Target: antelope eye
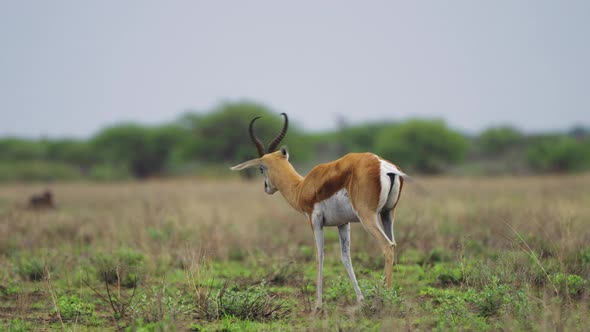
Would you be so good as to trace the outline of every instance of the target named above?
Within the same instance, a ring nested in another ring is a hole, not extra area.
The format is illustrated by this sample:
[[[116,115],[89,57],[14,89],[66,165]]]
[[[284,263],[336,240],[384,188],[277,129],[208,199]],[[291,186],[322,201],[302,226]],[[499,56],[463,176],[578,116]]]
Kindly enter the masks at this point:
[[[263,169],[261,166],[260,171],[260,173],[263,174]]]

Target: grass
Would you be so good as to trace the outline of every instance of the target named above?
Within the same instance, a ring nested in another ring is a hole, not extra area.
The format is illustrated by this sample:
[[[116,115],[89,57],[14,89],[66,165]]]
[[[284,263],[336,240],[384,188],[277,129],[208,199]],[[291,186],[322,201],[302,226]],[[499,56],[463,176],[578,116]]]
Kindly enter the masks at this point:
[[[304,217],[293,211],[279,195],[264,195],[260,182],[218,181],[201,179],[111,183],[52,183],[58,210],[34,211],[23,209],[27,197],[47,185],[11,184],[0,188],[0,331],[50,330],[193,331],[325,330],[585,330],[590,324],[590,231],[590,175],[573,176],[470,178],[421,178],[426,194],[407,184],[396,217],[397,261],[392,289],[383,288],[383,257],[369,235],[357,223],[352,230],[352,260],[366,301],[356,307],[354,292],[340,260],[337,229],[326,230],[325,259],[324,310],[316,315],[310,314],[315,300],[315,269],[312,233]]]

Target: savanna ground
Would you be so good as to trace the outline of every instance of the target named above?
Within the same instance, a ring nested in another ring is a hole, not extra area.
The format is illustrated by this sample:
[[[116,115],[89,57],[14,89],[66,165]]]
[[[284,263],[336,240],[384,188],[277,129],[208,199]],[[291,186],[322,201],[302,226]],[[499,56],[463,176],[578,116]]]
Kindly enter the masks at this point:
[[[407,183],[398,209],[395,228],[397,248],[392,290],[382,287],[383,259],[376,245],[358,223],[352,227],[352,261],[367,301],[355,307],[355,296],[340,259],[337,229],[326,230],[324,310],[314,316],[311,311],[315,298],[315,269],[312,232],[305,218],[292,210],[279,195],[266,196],[260,181],[190,179],[106,184],[89,183],[51,184],[59,209],[48,211],[32,211],[24,208],[25,199],[45,186],[17,184],[0,186],[0,330],[117,330],[141,331],[174,330],[355,330],[588,330],[590,311],[590,175],[556,177],[438,178],[419,179],[426,192],[421,192],[415,184]]]

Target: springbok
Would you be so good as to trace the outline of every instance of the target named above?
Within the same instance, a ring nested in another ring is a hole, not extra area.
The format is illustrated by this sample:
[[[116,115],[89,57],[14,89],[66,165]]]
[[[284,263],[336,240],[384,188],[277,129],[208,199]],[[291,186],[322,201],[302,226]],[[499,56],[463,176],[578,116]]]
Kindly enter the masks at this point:
[[[364,299],[360,289],[352,266],[350,252],[350,222],[360,222],[364,228],[375,240],[383,251],[385,258],[384,274],[386,287],[391,287],[394,258],[394,250],[396,246],[393,227],[395,209],[398,203],[406,174],[395,165],[371,153],[350,153],[337,160],[318,165],[312,169],[306,177],[300,176],[288,160],[290,155],[284,145],[278,151],[274,151],[286,134],[288,127],[288,116],[284,112],[284,125],[281,131],[271,142],[265,154],[263,143],[254,135],[253,124],[259,117],[254,118],[249,125],[249,134],[258,151],[259,158],[247,161],[230,168],[235,171],[253,167],[259,167],[264,177],[264,189],[267,194],[273,194],[278,190],[292,207],[307,216],[313,231],[315,239],[317,270],[317,292],[316,311],[322,308],[323,265],[324,249],[323,227],[338,226],[341,251],[341,258],[355,291],[358,304]]]

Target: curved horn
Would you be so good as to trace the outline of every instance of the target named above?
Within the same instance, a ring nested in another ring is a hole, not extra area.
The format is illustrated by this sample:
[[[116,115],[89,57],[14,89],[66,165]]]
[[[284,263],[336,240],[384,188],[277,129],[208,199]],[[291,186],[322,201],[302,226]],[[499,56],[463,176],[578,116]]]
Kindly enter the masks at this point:
[[[286,113],[281,113],[282,116],[284,116],[284,125],[280,133],[273,139],[269,145],[268,150],[269,153],[274,151],[278,145],[282,140],[285,136],[288,128],[288,118]]]
[[[260,118],[260,116],[258,116],[251,120],[250,124],[249,125],[249,132],[251,140],[252,140],[256,147],[260,158],[264,155],[264,147],[262,142],[258,139],[254,133],[253,129],[253,125],[256,120]]]

